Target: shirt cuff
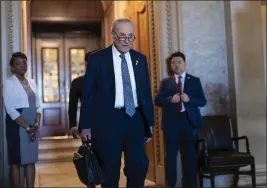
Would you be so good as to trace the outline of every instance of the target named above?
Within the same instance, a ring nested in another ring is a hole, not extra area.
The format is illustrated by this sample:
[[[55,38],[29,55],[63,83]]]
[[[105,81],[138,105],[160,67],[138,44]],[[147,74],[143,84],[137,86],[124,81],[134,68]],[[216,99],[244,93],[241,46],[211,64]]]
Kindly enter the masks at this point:
[[[15,111],[9,114],[9,115],[13,121],[14,120],[17,119],[20,115],[20,114],[16,109]]]
[[[39,107],[38,109],[37,107],[37,112],[41,114],[42,109]]]
[[[75,131],[79,129],[77,128],[79,127],[75,126],[71,128],[70,131],[74,131],[75,129]]]

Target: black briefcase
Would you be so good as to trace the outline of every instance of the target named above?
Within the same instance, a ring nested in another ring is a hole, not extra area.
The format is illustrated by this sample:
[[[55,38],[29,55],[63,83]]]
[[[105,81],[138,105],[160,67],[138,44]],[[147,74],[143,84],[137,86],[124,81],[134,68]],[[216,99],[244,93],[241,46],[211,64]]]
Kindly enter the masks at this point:
[[[81,182],[88,187],[93,187],[96,185],[102,184],[105,180],[106,178],[99,164],[99,160],[95,153],[94,152],[91,147],[91,143],[90,141],[86,143],[84,143],[79,147],[78,151],[74,154],[73,162],[75,166],[78,176]]]

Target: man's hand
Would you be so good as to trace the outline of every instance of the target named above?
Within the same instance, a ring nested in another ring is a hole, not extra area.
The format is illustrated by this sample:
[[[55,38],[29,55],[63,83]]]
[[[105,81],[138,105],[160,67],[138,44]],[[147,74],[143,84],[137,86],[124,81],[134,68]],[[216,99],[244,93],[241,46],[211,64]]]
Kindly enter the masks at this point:
[[[174,95],[171,100],[172,103],[178,103],[180,100],[180,94],[178,93]]]
[[[80,138],[77,126],[75,126],[71,128],[70,131],[71,134],[74,139],[76,139]]]
[[[189,97],[188,96],[186,93],[183,93],[181,96],[181,100],[186,103],[190,101]]]
[[[151,134],[152,135],[151,138],[146,138],[146,143],[149,143],[151,141],[153,134],[153,128],[154,127],[150,126]]]
[[[89,139],[90,141],[91,137],[91,129],[83,129],[81,132],[81,138],[83,141],[87,141]]]

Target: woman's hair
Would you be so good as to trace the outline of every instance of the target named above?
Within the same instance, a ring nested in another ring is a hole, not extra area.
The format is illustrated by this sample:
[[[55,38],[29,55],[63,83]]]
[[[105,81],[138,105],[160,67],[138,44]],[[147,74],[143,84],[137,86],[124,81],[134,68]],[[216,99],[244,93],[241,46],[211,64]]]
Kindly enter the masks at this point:
[[[20,52],[16,52],[14,53],[13,53],[11,58],[10,61],[10,66],[13,66],[15,58],[21,58],[26,60],[27,62],[27,57],[24,53]]]
[[[186,61],[186,57],[185,56],[182,52],[178,51],[179,52],[175,52],[170,55],[166,60],[167,70],[168,75],[171,76],[174,74],[171,68],[171,62],[173,57],[180,57],[185,61]]]

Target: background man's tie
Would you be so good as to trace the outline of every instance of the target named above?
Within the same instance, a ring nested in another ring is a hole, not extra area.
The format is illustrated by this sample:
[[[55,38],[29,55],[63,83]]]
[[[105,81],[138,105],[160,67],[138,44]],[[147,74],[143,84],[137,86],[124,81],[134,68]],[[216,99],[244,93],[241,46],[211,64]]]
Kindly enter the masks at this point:
[[[122,59],[121,64],[122,79],[123,83],[123,87],[124,101],[124,105],[126,114],[130,116],[131,118],[134,115],[135,111],[135,107],[134,100],[133,96],[131,83],[130,76],[126,59],[124,54],[121,54],[120,57]]]
[[[182,94],[182,81],[181,80],[182,76],[177,77],[179,78],[177,86],[178,92],[181,97]],[[182,108],[182,103],[181,98],[178,104],[178,112],[181,112]]]

